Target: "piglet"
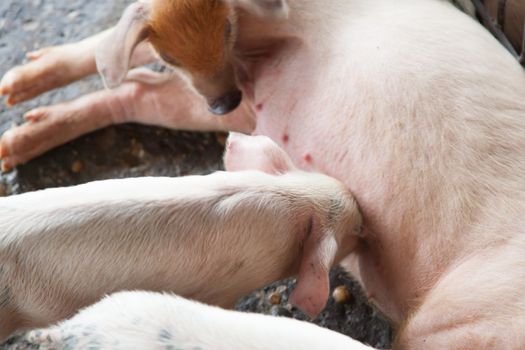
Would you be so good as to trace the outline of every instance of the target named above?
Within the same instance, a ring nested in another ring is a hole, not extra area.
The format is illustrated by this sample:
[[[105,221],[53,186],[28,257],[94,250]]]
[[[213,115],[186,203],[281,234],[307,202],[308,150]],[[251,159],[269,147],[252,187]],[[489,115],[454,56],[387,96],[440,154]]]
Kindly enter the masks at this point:
[[[362,219],[353,197],[340,182],[324,175],[297,171],[291,164],[285,169],[284,153],[270,151],[278,146],[264,138],[265,147],[249,149],[250,139],[238,136],[229,142],[230,154],[226,156],[227,164],[239,172],[217,172],[211,175],[176,178],[139,178],[99,181],[73,187],[49,189],[0,199],[0,339],[4,339],[17,330],[45,326],[71,316],[81,308],[94,303],[106,294],[126,290],[141,290],[176,293],[181,296],[224,307],[231,307],[242,295],[276,280],[299,273],[298,283],[290,300],[312,317],[321,311],[328,297],[328,271],[334,262],[338,262],[356,246]],[[258,163],[246,163],[249,168],[259,168],[267,172],[241,169],[245,152],[253,154]]]
[[[316,325],[295,319],[234,311],[206,305],[169,294],[138,291],[115,293],[82,310],[72,318],[48,328],[30,331],[11,340],[9,350],[16,350],[67,350],[97,349],[102,350],[128,350],[133,349],[166,350],[170,349],[183,350],[273,350],[277,349],[296,350],[371,350],[371,348],[344,335]]]

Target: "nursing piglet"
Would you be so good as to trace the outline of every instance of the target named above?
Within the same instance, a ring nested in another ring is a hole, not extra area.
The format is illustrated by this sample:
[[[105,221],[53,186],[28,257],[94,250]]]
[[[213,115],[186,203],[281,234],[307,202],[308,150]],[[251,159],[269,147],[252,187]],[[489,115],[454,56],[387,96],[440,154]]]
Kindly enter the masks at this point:
[[[94,303],[107,294],[124,290],[164,291],[218,306],[230,307],[243,295],[270,282],[299,273],[298,283],[291,300],[308,314],[315,315],[324,307],[328,294],[328,269],[355,248],[361,224],[361,217],[353,197],[343,185],[330,177],[270,165],[281,161],[272,155],[266,159],[260,155],[258,167],[284,170],[281,174],[256,171],[219,172],[206,176],[191,176],[179,178],[139,178],[99,181],[73,187],[50,189],[0,199],[0,339],[4,339],[16,330],[45,326],[71,316],[81,308]],[[237,171],[242,166],[232,154],[226,158]],[[231,142],[230,149],[239,153],[244,143]]]

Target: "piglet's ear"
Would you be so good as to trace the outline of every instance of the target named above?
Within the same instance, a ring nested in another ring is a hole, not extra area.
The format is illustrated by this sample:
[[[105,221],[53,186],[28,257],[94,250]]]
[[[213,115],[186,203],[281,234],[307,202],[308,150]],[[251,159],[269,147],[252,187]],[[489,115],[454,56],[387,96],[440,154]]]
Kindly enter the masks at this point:
[[[290,302],[302,310],[311,318],[315,318],[324,308],[328,299],[329,293],[329,271],[334,261],[338,248],[338,244],[332,231],[321,228],[319,223],[314,222],[310,233],[305,242],[297,279],[297,284],[290,297]]]
[[[253,14],[261,17],[272,18],[288,18],[289,8],[286,0],[224,0],[232,5],[232,6],[241,8]]]
[[[288,155],[276,143],[266,136],[249,136],[231,132],[227,142],[226,151],[224,157],[224,163],[227,171],[258,170],[271,174],[282,174],[296,169]]]
[[[137,45],[148,37],[148,25],[147,23],[150,11],[150,7],[149,3],[137,2],[127,7],[123,15],[117,25],[99,45],[96,52],[96,62],[98,70],[103,79],[104,85],[108,88],[114,88],[120,85],[127,75],[132,54]]]

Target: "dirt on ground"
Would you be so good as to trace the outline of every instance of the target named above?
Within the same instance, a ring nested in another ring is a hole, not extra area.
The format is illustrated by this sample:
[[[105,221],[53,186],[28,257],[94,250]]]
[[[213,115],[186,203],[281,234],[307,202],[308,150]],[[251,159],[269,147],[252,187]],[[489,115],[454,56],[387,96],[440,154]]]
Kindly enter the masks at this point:
[[[122,125],[97,131],[56,149],[0,177],[0,195],[10,195],[49,187],[68,186],[101,179],[143,176],[178,176],[209,173],[222,168],[222,156],[225,134],[182,132],[138,125]],[[0,76],[16,65],[25,61],[25,52],[47,46],[76,41],[105,29],[115,23],[129,1],[119,0],[94,0],[90,1],[70,0],[1,0],[0,5]],[[392,334],[388,325],[367,302],[357,284],[340,269],[334,269],[331,274],[332,288],[339,287],[336,293],[337,302],[331,297],[325,310],[314,322],[320,325],[348,335],[379,348],[389,348]],[[275,283],[244,298],[237,305],[238,309],[306,320],[306,316],[288,304],[288,292],[293,289],[294,279]],[[32,108],[69,100],[102,87],[98,77],[90,77],[65,88],[47,93],[38,98],[9,109],[0,100],[0,132],[5,131],[15,123],[21,123],[23,113]]]

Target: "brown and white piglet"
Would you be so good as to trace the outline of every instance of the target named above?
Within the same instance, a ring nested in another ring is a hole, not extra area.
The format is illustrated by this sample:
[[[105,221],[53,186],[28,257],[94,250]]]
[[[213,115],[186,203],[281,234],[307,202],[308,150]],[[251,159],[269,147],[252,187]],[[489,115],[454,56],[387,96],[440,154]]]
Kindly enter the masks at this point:
[[[162,60],[171,66],[186,74],[191,81],[193,86],[206,100],[212,113],[222,115],[230,112],[240,105],[243,95],[237,85],[235,67],[236,60],[233,50],[237,33],[237,8],[265,18],[285,18],[289,10],[286,2],[279,0],[173,0],[169,1],[159,0],[143,0],[132,4],[126,10],[113,32],[103,39],[97,50],[96,60],[98,69],[107,87],[114,88],[120,85],[127,76],[133,52],[139,43],[147,40]]]

